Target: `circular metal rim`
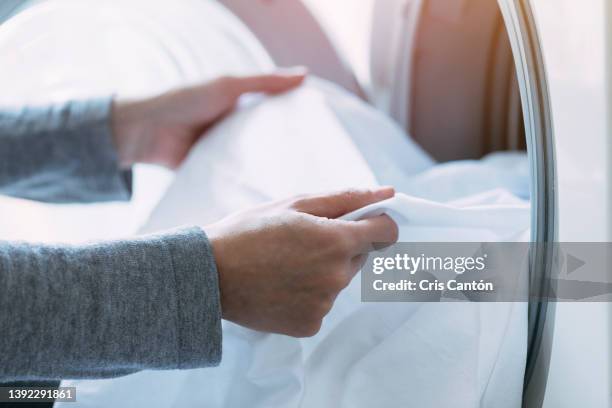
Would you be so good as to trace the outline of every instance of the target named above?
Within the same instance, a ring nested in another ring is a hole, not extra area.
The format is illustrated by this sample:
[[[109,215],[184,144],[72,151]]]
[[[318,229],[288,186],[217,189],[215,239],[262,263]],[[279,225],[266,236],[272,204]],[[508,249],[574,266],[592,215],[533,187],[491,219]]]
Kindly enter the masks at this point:
[[[558,220],[554,137],[551,107],[543,56],[534,15],[529,0],[498,0],[506,24],[513,52],[520,89],[530,167],[531,185],[531,240],[534,244],[530,264],[530,290],[537,298],[529,303],[527,357],[525,370],[523,406],[540,407],[543,402],[550,359],[551,336],[554,322],[554,304],[546,301],[550,287],[547,283],[551,274],[553,261],[552,251],[546,250],[547,244],[556,242]]]

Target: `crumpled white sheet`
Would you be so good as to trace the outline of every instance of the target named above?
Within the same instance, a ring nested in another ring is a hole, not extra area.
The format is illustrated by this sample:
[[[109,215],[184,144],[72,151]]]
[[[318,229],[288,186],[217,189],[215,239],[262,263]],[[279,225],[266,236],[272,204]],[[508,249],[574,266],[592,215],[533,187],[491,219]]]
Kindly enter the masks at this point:
[[[259,98],[247,98],[240,109],[208,133],[203,141],[196,145],[160,204],[153,212],[148,223],[141,231],[148,232],[186,223],[197,223],[204,225],[252,204],[297,194],[353,187],[375,186],[379,180],[370,169],[374,167],[391,178],[399,174],[412,175],[430,168],[434,162],[397,127],[383,115],[360,104],[344,109],[352,112],[347,118],[356,127],[352,133],[347,132],[344,127],[345,121],[340,121],[328,106],[334,102],[327,97],[342,95],[344,101],[353,99],[338,88],[320,80],[311,79],[308,86],[285,95],[266,99],[263,104]],[[359,139],[368,141],[369,145],[354,142]],[[172,210],[181,207],[180,213]],[[187,190],[190,198],[185,200]],[[206,210],[201,209],[205,202]]]
[[[529,207],[526,203],[518,202],[509,202],[492,204],[474,202],[469,206],[450,205],[410,196],[398,192],[394,197],[362,208],[340,217],[346,220],[352,221],[379,215],[387,214],[398,224],[399,230],[398,242],[421,242],[427,240],[431,235],[430,229],[444,229],[447,242],[474,240],[478,242],[490,242],[505,241],[515,237],[519,238],[529,224]],[[480,200],[484,198],[491,198],[491,192],[488,195],[470,198]],[[493,191],[492,194],[500,198],[500,192]]]
[[[78,387],[78,406],[223,407],[520,407],[526,344],[526,305],[521,303],[361,303],[358,278],[340,295],[317,336],[305,339],[258,333],[224,321],[223,360],[218,368],[168,372],[145,372],[112,380],[63,382]],[[511,238],[528,230],[528,203],[512,192],[527,190],[528,181],[515,169],[525,167],[525,158],[517,155],[479,161],[452,163],[437,166],[408,138],[385,117],[326,83],[312,82],[301,90],[262,101],[246,101],[244,107],[208,133],[193,151],[143,230],[151,231],[187,223],[207,224],[230,212],[264,201],[304,192],[392,183],[411,196],[444,198],[449,187],[445,222],[432,224],[426,215],[438,211],[441,205],[416,199],[421,212],[401,230],[403,241],[500,240]],[[512,211],[512,219],[471,228],[470,219],[452,215],[462,211],[496,214],[501,208],[505,215]],[[482,188],[468,181],[477,179]],[[470,194],[460,194],[463,187]]]

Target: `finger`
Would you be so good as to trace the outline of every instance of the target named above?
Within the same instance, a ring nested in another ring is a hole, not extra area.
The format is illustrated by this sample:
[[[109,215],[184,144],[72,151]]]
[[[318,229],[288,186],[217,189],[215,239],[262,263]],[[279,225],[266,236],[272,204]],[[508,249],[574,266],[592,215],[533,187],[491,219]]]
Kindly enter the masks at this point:
[[[346,221],[346,227],[352,231],[356,239],[355,244],[355,253],[365,253],[373,250],[377,247],[388,245],[396,242],[398,238],[399,232],[397,224],[387,215],[383,215],[357,221]]]
[[[395,194],[394,188],[387,186],[372,190],[348,190],[325,195],[307,196],[296,201],[292,206],[296,210],[320,217],[337,218],[350,212],[370,204],[393,197]]]
[[[243,77],[232,77],[228,78],[230,87],[234,96],[239,96],[246,93],[261,93],[276,94],[284,92],[294,88],[303,83],[307,72],[304,68],[296,68],[292,69],[278,70],[277,72],[269,74]]]

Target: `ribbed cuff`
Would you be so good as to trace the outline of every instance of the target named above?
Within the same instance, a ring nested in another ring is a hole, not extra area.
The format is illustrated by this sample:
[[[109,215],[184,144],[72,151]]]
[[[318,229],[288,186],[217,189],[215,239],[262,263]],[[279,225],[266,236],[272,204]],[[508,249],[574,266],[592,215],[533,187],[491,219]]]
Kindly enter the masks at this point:
[[[132,170],[121,170],[117,152],[113,139],[111,121],[111,113],[113,98],[109,96],[84,101],[70,102],[70,122],[68,126],[81,143],[74,143],[80,150],[82,159],[78,171],[81,178],[89,180],[90,194],[97,196],[95,201],[130,200],[132,193]]]
[[[219,287],[219,279],[211,245],[203,230],[195,227],[182,230],[170,236],[166,242],[172,256],[172,261],[176,284],[178,349],[178,367],[184,369],[218,365],[221,361],[222,349],[221,311]]]
[[[5,194],[35,200],[59,203],[129,200],[132,193],[131,172],[120,169],[117,152],[113,142],[111,120],[112,97],[106,97],[47,106],[33,106],[11,110],[1,110],[0,116],[0,191]]]

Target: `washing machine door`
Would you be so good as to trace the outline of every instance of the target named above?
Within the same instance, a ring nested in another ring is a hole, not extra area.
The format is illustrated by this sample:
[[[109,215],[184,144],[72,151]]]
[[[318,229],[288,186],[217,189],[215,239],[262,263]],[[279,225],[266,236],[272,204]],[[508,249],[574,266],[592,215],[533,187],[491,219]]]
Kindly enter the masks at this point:
[[[534,239],[539,240],[557,239],[562,242],[609,242],[611,237],[610,210],[610,161],[612,152],[610,136],[610,69],[612,5],[606,0],[579,2],[571,0],[499,0],[510,34],[519,76],[523,76],[521,94],[534,180]],[[529,407],[611,407],[612,378],[610,326],[612,321],[610,303],[559,303],[553,304],[534,303],[530,311],[530,355],[526,370],[525,405]],[[549,260],[542,258],[534,264],[536,278],[546,277]]]
[[[611,149],[609,116],[610,112],[610,55],[612,6],[606,0],[597,0],[589,2],[532,0],[499,0],[512,48],[520,91],[532,180],[532,241],[537,242],[609,242],[611,237],[609,185]],[[525,374],[524,407],[610,407],[612,378],[610,326],[612,321],[610,302],[555,303],[536,301],[530,302],[528,352]],[[552,251],[536,251],[532,259],[531,272],[532,291],[547,299],[550,286],[546,284],[553,267]]]
[[[548,243],[557,241],[558,214],[557,209],[557,169],[553,120],[546,66],[542,50],[542,45],[532,7],[528,0],[499,0],[500,6],[514,57],[517,80],[519,86],[528,154],[530,162],[532,219],[531,224],[531,241],[537,243]],[[552,252],[544,250],[547,246],[536,245],[531,259],[530,272],[530,292],[541,295],[535,300],[530,302],[528,321],[528,351],[525,372],[524,407],[542,407],[547,387],[555,310],[556,305],[545,300],[551,297],[549,281],[553,270]]]
[[[538,0],[377,0],[374,16],[372,62],[372,102],[403,124],[432,155],[441,161],[479,157],[492,150],[522,148],[516,144],[519,126],[490,126],[520,119],[531,168],[532,242],[610,241],[611,235],[609,180],[611,157],[610,125],[605,119],[612,111],[610,104],[612,24],[612,2],[603,0],[585,2]],[[524,405],[528,407],[610,407],[611,371],[610,340],[611,313],[609,303],[552,303],[542,300],[530,302],[528,352],[525,374]],[[553,264],[552,253],[534,251],[531,268],[531,291],[546,299]],[[499,42],[498,18],[499,8],[509,44],[510,61],[515,67],[515,89],[505,68],[504,44]],[[520,116],[514,113],[512,98],[501,97],[506,89],[518,93]]]

